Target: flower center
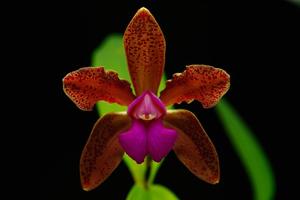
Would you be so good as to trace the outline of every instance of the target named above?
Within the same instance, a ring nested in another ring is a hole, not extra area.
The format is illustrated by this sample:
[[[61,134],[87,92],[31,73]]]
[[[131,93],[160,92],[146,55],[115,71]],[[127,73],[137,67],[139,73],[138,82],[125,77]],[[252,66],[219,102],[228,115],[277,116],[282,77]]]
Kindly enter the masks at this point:
[[[146,121],[154,119],[156,117],[155,114],[151,114],[150,112],[150,114],[146,113],[147,114],[142,114],[138,117],[143,120],[148,120]]]
[[[166,114],[166,110],[164,105],[159,98],[155,96],[152,92],[148,91],[147,91],[133,101],[128,107],[128,112],[127,110],[128,115],[132,117],[132,118],[139,119],[147,121],[160,118]]]
[[[131,126],[127,131],[120,133],[119,137],[119,141],[125,152],[138,163],[142,163],[147,155],[150,155],[154,161],[158,162],[170,152],[174,145],[177,137],[177,134],[175,130],[165,127],[163,123],[163,117],[166,113],[166,109],[165,106],[159,98],[155,96],[155,94],[149,91],[146,91],[140,96],[135,99],[128,107],[127,114],[132,118],[132,122]]]

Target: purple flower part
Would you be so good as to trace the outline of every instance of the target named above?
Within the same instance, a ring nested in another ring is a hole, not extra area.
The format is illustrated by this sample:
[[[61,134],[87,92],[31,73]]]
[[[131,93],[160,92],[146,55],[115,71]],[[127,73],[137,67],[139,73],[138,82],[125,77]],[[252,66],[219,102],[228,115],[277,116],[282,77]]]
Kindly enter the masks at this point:
[[[153,160],[157,162],[160,162],[162,158],[166,156],[172,149],[175,143],[177,136],[177,134],[175,130],[164,127],[161,119],[154,120],[150,121],[137,120],[133,119],[131,128],[128,131],[124,132],[119,135],[119,141],[125,152],[133,159],[139,164],[143,162],[146,155],[150,154]]]
[[[147,91],[137,98],[129,105],[127,113],[132,119],[132,124],[129,130],[120,134],[119,137],[119,141],[125,152],[133,159],[138,163],[142,163],[146,155],[149,153],[154,161],[158,162],[170,152],[174,145],[177,137],[176,131],[172,129],[166,128],[163,125],[162,118],[166,113],[166,109],[164,105],[159,98],[155,96],[152,92]]]
[[[177,138],[177,134],[175,130],[167,128],[164,127],[163,124],[162,120],[153,120],[149,126],[148,125],[147,134],[147,148],[149,153],[154,161],[159,162],[171,151],[174,145]]]
[[[166,109],[164,105],[159,98],[155,96],[152,92],[148,91],[145,91],[142,95],[135,99],[128,107],[128,112],[127,110],[128,115],[132,117],[132,118],[146,120],[151,120],[160,118],[166,114]]]
[[[125,152],[139,164],[143,162],[145,157],[147,154],[147,141],[146,130],[144,124],[139,120],[132,120],[132,124],[130,129],[128,131],[124,132],[119,135],[119,142],[123,148]]]

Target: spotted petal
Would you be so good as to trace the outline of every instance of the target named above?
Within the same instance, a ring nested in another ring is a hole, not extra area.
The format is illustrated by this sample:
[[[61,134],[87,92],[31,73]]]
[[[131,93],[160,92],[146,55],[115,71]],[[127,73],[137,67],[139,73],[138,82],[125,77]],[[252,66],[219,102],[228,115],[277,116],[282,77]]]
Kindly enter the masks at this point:
[[[149,11],[145,8],[140,8],[129,24],[124,34],[124,45],[127,58],[128,67],[130,74],[135,90],[137,96],[141,95],[143,91],[149,90],[156,94],[161,80],[164,68],[165,58],[165,41],[164,36],[158,24],[155,19]]]
[[[214,146],[200,123],[194,114],[189,111],[185,110],[177,110],[175,111],[168,111],[167,115],[165,116],[164,121],[167,127],[171,127],[177,131],[178,135],[175,145],[173,149],[181,162],[195,175],[201,179],[209,183],[214,184],[218,183],[220,175],[219,164],[218,156]]]
[[[204,65],[191,65],[186,67],[186,70],[182,73],[178,73],[173,75],[173,79],[167,81],[166,87],[161,93],[160,98],[164,103],[166,105],[171,105],[176,103],[180,103],[184,101],[189,103],[195,99],[201,102],[204,108],[209,108],[214,106],[228,90],[230,85],[230,77],[224,70],[210,66]]]
[[[111,71],[105,71],[103,67],[84,67],[86,68],[81,68],[66,75],[63,80],[63,84],[64,90],[66,94],[80,109],[85,110],[91,110],[96,102],[102,100],[106,101],[110,103],[117,103],[121,105],[129,105],[133,101],[135,97],[132,92],[130,85],[127,81],[118,79],[118,73]]]
[[[110,113],[105,115],[97,121],[93,129],[86,145],[82,153],[80,163],[80,169],[81,183],[84,190],[88,191],[93,189],[102,183],[114,170],[118,166],[122,159],[124,153],[121,146],[119,144],[118,137],[117,137],[120,132],[126,130],[130,125],[130,119],[126,113]]]

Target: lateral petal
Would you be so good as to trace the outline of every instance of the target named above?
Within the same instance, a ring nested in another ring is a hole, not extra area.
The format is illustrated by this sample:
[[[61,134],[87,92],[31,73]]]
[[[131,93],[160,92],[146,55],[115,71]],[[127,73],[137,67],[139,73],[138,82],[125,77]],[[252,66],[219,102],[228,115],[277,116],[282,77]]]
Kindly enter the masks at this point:
[[[118,134],[122,131],[126,130],[130,125],[131,120],[130,119],[125,112],[123,113],[109,113],[105,115],[96,122],[91,133],[82,153],[80,161],[80,169],[81,183],[84,190],[88,191],[93,189],[100,185],[115,169],[121,161],[124,153],[119,143],[118,138]]]
[[[112,71],[107,71],[102,67],[84,67],[86,68],[81,68],[66,75],[63,79],[63,89],[66,94],[80,109],[88,111],[91,110],[96,102],[102,100],[106,101],[110,103],[117,103],[121,105],[129,105],[133,101],[135,97],[132,92],[130,85],[126,80],[120,80],[117,73]]]
[[[219,162],[217,153],[215,148],[213,144],[200,123],[194,114],[189,111],[185,110],[175,110],[173,111],[168,111],[166,117],[165,115],[164,121],[167,127],[170,127],[176,130],[178,134],[178,137],[174,146],[173,149],[181,162],[195,175],[199,178],[209,183],[214,184],[219,182],[220,175]]]
[[[182,73],[177,73],[173,75],[173,79],[167,81],[166,88],[162,91],[160,95],[160,99],[164,102],[165,105],[171,105],[176,103],[180,103],[184,101],[188,102],[188,103],[194,100],[198,100],[202,104],[204,108],[209,108],[214,106],[228,90],[230,85],[230,77],[224,70],[210,66],[206,65],[191,65],[186,67],[186,70]]]

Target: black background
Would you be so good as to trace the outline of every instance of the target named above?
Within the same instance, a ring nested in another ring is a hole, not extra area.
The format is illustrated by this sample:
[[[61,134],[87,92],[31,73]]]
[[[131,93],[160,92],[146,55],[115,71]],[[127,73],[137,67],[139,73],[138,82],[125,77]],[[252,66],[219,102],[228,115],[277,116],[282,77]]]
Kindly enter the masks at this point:
[[[39,190],[41,199],[124,199],[133,182],[127,169],[122,163],[106,182],[92,192],[85,192],[81,189],[79,175],[79,158],[92,126],[98,117],[96,112],[82,112],[63,94],[61,79],[69,72],[90,64],[90,55],[106,36],[115,32],[123,33],[129,21],[140,7],[145,6],[153,13],[162,28],[167,42],[166,72],[169,79],[174,72],[181,72],[187,64],[208,64],[225,69],[231,76],[231,87],[226,97],[235,107],[253,130],[270,159],[275,174],[277,187],[276,199],[291,199],[296,187],[292,182],[298,173],[295,165],[297,144],[296,136],[298,132],[297,117],[298,70],[300,63],[299,43],[300,39],[299,23],[300,17],[300,8],[288,2],[242,1],[235,2],[229,1],[216,2],[212,1],[171,1],[155,0],[151,1],[123,0],[121,1],[107,1],[71,3],[67,4],[57,3],[39,5],[35,19],[43,17],[42,21],[36,23],[38,31],[36,39],[41,46],[38,50],[42,55],[38,64],[45,67],[38,71],[38,77],[45,88],[40,107],[41,117],[46,118],[39,126],[44,126],[39,136],[41,146],[40,179]],[[213,109],[203,110],[198,102],[183,104],[176,107],[191,110],[197,115],[217,148],[221,164],[221,182],[217,185],[209,185],[193,176],[177,159],[173,152],[168,156],[161,168],[155,181],[170,188],[182,199],[253,199],[251,185],[242,165],[231,145]]]

